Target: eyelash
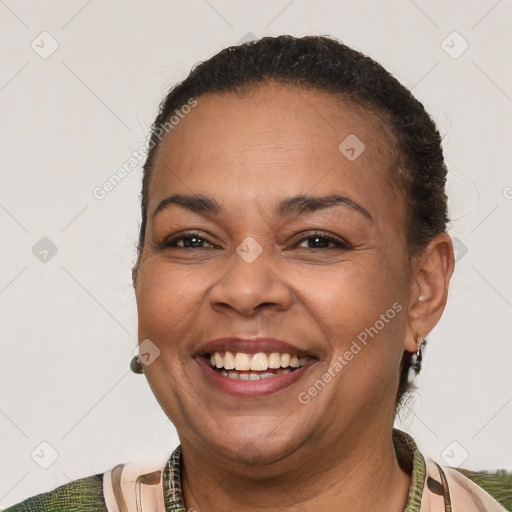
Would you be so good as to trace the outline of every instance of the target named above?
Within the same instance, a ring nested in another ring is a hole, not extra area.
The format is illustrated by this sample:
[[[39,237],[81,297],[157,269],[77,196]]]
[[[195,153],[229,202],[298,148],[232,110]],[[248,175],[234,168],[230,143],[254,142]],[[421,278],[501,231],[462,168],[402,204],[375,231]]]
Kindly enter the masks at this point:
[[[302,249],[311,249],[315,250],[324,249],[333,249],[350,250],[351,246],[345,241],[326,232],[320,231],[313,231],[307,233],[295,243],[294,247],[305,240],[317,238],[324,239],[331,243],[335,244],[335,247],[316,248],[302,247]],[[175,245],[180,241],[190,238],[196,238],[211,245],[215,248],[215,245],[211,242],[199,232],[194,231],[190,231],[164,241],[161,246],[163,248],[168,248],[172,247],[182,249],[206,249],[209,247],[186,247]]]

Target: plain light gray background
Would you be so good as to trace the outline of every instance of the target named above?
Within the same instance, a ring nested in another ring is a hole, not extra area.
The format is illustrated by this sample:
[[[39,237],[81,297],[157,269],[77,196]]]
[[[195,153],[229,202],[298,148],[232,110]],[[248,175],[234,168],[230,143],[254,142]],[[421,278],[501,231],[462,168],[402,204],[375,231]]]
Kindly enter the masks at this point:
[[[416,399],[396,424],[414,435],[422,450],[442,463],[477,469],[512,468],[512,398],[510,333],[512,329],[511,242],[512,177],[510,173],[512,120],[511,1],[278,1],[274,2],[209,0],[128,2],[98,0],[46,1],[0,0],[2,63],[0,74],[0,98],[2,125],[0,202],[1,244],[0,306],[1,310],[0,503],[3,507],[77,478],[104,471],[119,463],[149,459],[165,460],[178,443],[174,429],[160,409],[143,376],[131,375],[128,366],[136,340],[136,311],[130,275],[139,223],[140,164],[101,201],[92,194],[144,144],[158,105],[169,85],[185,77],[192,65],[245,38],[282,34],[330,34],[376,58],[416,94],[434,117],[444,135],[445,156],[450,169],[448,193],[458,260],[445,317],[430,337]]]

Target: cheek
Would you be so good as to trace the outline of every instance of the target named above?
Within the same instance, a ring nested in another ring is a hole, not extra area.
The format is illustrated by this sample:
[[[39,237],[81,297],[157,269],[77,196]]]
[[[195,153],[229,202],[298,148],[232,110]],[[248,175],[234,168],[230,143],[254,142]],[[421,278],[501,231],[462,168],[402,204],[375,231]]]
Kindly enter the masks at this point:
[[[322,318],[333,327],[338,326],[354,334],[373,324],[396,302],[402,303],[405,289],[403,276],[393,270],[391,265],[382,262],[382,258],[376,253],[347,263],[335,269],[313,269],[306,275],[302,276],[300,287],[301,293],[308,298],[303,300],[314,310],[316,315]]]
[[[195,269],[185,267],[172,269],[168,263],[153,261],[141,265],[139,280],[136,294],[139,324],[139,339],[147,338],[156,339],[155,343],[169,341],[173,338],[181,337],[182,331],[187,329],[191,322],[197,321],[198,310],[206,291],[207,281],[202,273]]]
[[[340,345],[335,349],[344,350],[345,345],[376,324],[379,320],[395,303],[405,299],[404,277],[399,273],[403,266],[393,258],[387,258],[383,251],[373,249],[356,253],[347,261],[334,265],[300,265],[284,260],[272,266],[271,273],[291,290],[293,300],[291,309],[281,312],[287,320],[298,314],[310,324],[313,333],[319,329],[325,333],[326,341],[331,345]],[[226,261],[213,265],[174,265],[156,258],[148,257],[141,265],[137,290],[137,302],[139,318],[139,335],[141,340],[146,338],[164,341],[186,337],[186,333],[206,327],[208,315],[214,321],[217,315],[209,303],[209,293],[226,275],[231,263]],[[378,329],[388,332],[390,325],[386,324],[385,329]],[[264,292],[259,299],[265,300]]]
[[[322,277],[309,275],[310,283],[317,282],[317,293],[303,302],[311,309],[310,313],[330,341],[332,355],[328,364],[330,369],[338,361],[336,373],[343,376],[339,381],[346,393],[339,395],[372,396],[375,392],[374,386],[384,389],[393,388],[397,377],[406,329],[406,289],[403,268],[386,263],[381,254],[369,254],[366,262],[353,263],[345,269],[341,268]],[[387,386],[382,387],[382,382],[386,382]]]

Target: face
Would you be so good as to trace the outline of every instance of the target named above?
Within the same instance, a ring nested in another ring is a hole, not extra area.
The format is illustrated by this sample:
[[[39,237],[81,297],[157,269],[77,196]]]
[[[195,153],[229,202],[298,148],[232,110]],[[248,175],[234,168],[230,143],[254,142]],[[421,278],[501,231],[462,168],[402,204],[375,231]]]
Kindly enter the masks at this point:
[[[401,356],[406,346],[407,303],[410,284],[409,260],[405,237],[405,211],[391,176],[391,142],[382,122],[363,110],[345,104],[326,93],[266,85],[244,95],[205,95],[169,134],[160,147],[150,184],[147,231],[136,286],[140,341],[149,339],[161,352],[144,370],[155,396],[178,431],[181,442],[208,456],[234,462],[276,462],[293,454],[328,450],[380,428],[383,423],[392,423]]]

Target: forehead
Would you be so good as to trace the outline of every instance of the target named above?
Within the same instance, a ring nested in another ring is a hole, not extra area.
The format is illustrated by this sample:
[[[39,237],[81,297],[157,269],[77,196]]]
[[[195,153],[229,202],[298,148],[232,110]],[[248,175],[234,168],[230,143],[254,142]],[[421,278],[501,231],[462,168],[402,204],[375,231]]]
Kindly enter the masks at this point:
[[[161,143],[155,162],[149,195],[150,211],[166,196],[176,192],[214,195],[223,202],[236,202],[245,206],[253,199],[258,200],[261,209],[263,198],[279,198],[300,193],[331,193],[338,187],[355,199],[366,195],[381,203],[393,202],[396,210],[395,186],[389,171],[394,161],[393,142],[387,126],[381,119],[359,107],[349,105],[332,94],[317,91],[265,84],[242,94],[229,93],[204,95],[197,99],[197,106],[184,116]]]

